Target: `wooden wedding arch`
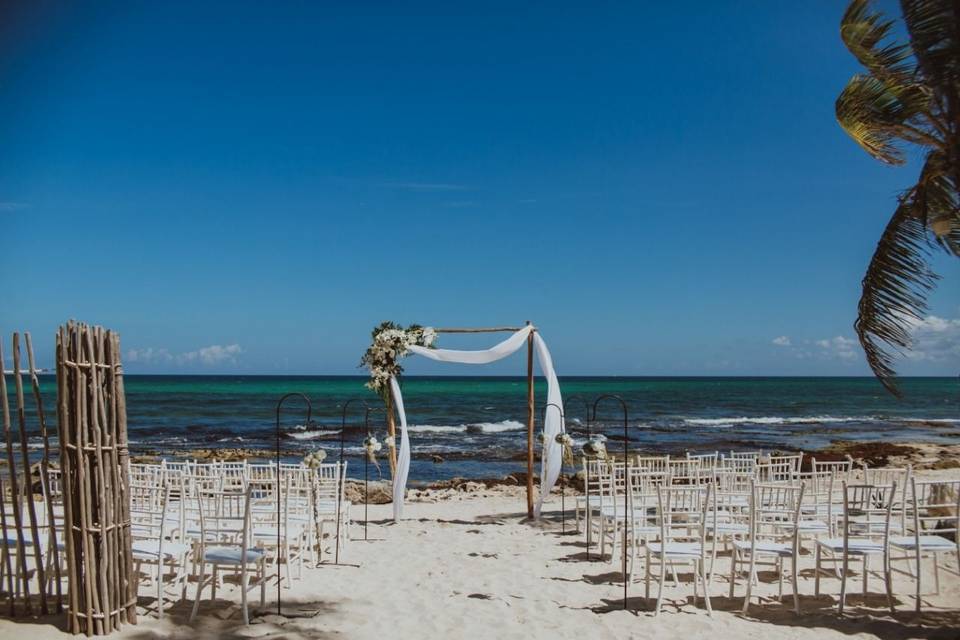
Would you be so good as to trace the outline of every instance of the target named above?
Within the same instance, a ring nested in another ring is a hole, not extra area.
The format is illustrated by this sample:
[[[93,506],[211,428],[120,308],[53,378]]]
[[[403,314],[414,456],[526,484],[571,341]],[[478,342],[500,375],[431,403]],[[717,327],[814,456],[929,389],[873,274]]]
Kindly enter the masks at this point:
[[[534,467],[534,452],[535,406],[533,365],[534,344],[533,339],[537,328],[533,326],[527,338],[527,445],[526,456],[527,460],[526,491],[527,511],[530,518],[534,517],[534,489],[533,485]],[[482,328],[434,328],[437,334],[509,333],[515,333],[527,327],[486,327]],[[393,399],[391,393],[391,406],[387,413],[387,426],[389,435],[396,441],[396,425],[393,407]],[[395,477],[396,465],[396,447],[390,447],[390,462],[391,470]],[[531,326],[531,321],[526,321],[525,326]]]

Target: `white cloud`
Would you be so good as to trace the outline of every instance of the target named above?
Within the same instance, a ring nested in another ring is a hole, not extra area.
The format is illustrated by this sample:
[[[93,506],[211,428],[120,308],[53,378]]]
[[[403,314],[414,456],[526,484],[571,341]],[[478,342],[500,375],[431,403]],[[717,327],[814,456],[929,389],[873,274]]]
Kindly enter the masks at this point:
[[[20,202],[16,202],[6,201],[4,202],[0,202],[0,212],[11,212],[26,209],[29,205],[26,203]]]
[[[912,348],[904,353],[908,359],[918,361],[940,362],[949,360],[954,361],[960,359],[960,318],[948,319],[931,315],[920,321],[912,320]]]
[[[859,343],[854,339],[841,336],[837,336],[827,339],[817,340],[813,343],[822,350],[821,354],[831,357],[835,357],[847,360],[853,359],[857,357],[857,348]]]
[[[189,362],[198,361],[206,365],[211,365],[226,362],[235,362],[236,357],[243,352],[239,344],[231,344],[229,345],[212,345],[193,351],[182,354],[179,358],[182,362]]]
[[[192,351],[176,354],[172,354],[168,349],[150,347],[142,349],[131,349],[127,351],[126,358],[129,363],[158,364],[164,364],[175,363],[179,365],[194,363],[205,365],[214,365],[228,362],[235,363],[236,357],[243,353],[242,347],[238,343],[228,345],[211,345]]]
[[[789,336],[780,336],[772,339],[772,344],[778,346],[787,347],[792,345],[792,342]]]
[[[127,362],[148,363],[169,362],[173,360],[173,357],[167,349],[156,349],[152,347],[142,349],[129,349],[126,355]]]

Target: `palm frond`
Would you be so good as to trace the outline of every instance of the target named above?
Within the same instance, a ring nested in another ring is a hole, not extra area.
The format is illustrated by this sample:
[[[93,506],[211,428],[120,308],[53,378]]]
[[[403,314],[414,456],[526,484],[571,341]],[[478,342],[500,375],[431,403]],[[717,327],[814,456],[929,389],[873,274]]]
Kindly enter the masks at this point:
[[[840,31],[842,40],[850,51],[871,73],[884,82],[905,83],[913,72],[911,49],[909,45],[888,41],[894,24],[894,20],[887,20],[881,12],[874,10],[870,0],[853,0],[842,17]]]
[[[896,142],[900,140],[922,144],[936,140],[926,140],[928,133],[914,127],[910,122],[926,103],[925,94],[912,86],[892,87],[871,75],[854,75],[836,100],[835,108],[838,121],[847,133],[872,156],[888,164],[904,164],[904,152]]]
[[[910,38],[913,53],[927,84],[938,94],[949,93],[955,100],[960,89],[957,84],[960,79],[960,4],[954,0],[900,0],[904,19]]]
[[[884,386],[895,395],[900,395],[895,382],[894,355],[890,352],[909,348],[911,344],[911,329],[922,317],[927,308],[927,295],[934,287],[938,278],[928,267],[927,225],[919,209],[925,196],[919,184],[904,195],[880,239],[862,283],[862,294],[858,308],[858,317],[854,326],[870,367]]]

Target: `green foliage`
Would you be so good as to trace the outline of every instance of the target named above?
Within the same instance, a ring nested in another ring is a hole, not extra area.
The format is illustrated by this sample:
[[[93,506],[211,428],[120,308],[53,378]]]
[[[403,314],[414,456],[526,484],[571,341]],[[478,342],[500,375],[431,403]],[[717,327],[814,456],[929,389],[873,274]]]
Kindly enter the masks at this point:
[[[874,8],[870,0],[852,0],[841,21],[840,34],[845,45],[867,71],[853,76],[836,101],[836,115],[841,126],[870,155],[886,164],[904,165],[909,148],[919,152],[924,162],[917,184],[905,191],[878,244],[862,282],[862,291],[855,328],[871,369],[889,391],[899,395],[895,382],[894,353],[911,347],[911,330],[927,310],[927,296],[939,278],[929,267],[930,249],[938,247],[960,258],[960,54],[960,4],[954,0],[901,0],[904,25],[909,36],[909,43],[897,42],[892,35],[896,24]]]

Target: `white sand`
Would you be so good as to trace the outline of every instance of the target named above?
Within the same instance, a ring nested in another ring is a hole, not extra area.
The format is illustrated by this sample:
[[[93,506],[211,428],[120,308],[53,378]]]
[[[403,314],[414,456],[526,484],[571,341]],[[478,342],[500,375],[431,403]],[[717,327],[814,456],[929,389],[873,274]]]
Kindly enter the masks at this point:
[[[753,606],[748,617],[739,615],[742,598],[726,598],[728,561],[721,561],[723,579],[713,586],[715,614],[709,618],[701,602],[695,608],[691,602],[692,587],[687,581],[677,589],[668,582],[666,608],[658,618],[649,613],[652,603],[644,601],[642,582],[630,586],[629,612],[621,610],[623,593],[619,562],[586,561],[582,535],[559,536],[559,497],[551,503],[545,522],[535,526],[523,522],[523,497],[491,490],[435,502],[410,502],[404,523],[389,524],[390,505],[371,506],[370,542],[363,542],[362,526],[354,526],[354,538],[342,560],[359,566],[325,566],[310,570],[283,595],[285,604],[304,603],[321,612],[310,619],[264,619],[244,628],[237,614],[225,621],[213,614],[230,606],[224,598],[236,600],[238,595],[230,585],[218,594],[218,603],[202,605],[200,618],[192,625],[187,623],[190,603],[176,603],[162,622],[146,615],[114,637],[149,638],[231,637],[332,638],[548,638],[694,638],[709,634],[721,638],[909,638],[960,638],[960,578],[942,573],[942,595],[928,598],[922,622],[913,618],[913,582],[898,574],[894,593],[901,612],[891,618],[880,595],[870,596],[867,608],[859,595],[850,596],[848,617],[836,616],[836,597],[814,597],[809,561],[805,563],[801,585],[803,616],[794,616],[788,605],[771,601]],[[0,621],[0,637],[66,638],[53,623]],[[839,580],[824,579],[824,593],[838,594]],[[763,593],[774,594],[776,582],[761,574]],[[872,592],[879,595],[883,582],[872,577]],[[859,593],[859,576],[855,576],[849,591]],[[269,589],[268,600],[274,602],[275,589]],[[354,514],[362,520],[362,506]]]

